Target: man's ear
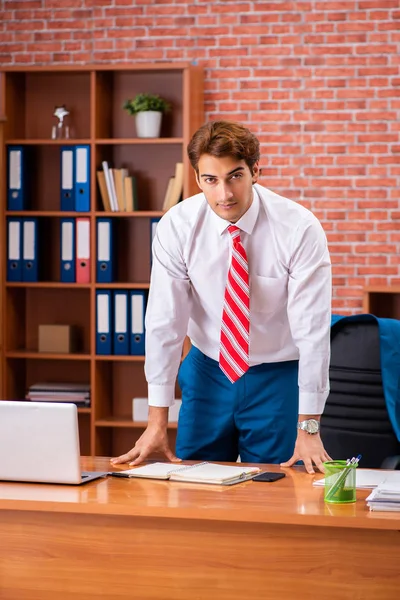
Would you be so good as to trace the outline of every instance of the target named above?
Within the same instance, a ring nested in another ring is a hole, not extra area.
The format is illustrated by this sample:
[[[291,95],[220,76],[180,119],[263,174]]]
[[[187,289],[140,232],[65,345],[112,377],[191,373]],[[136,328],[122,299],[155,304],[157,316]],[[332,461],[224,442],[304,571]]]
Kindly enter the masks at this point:
[[[252,178],[252,183],[255,184],[258,180],[260,173],[259,163],[257,162],[256,162],[253,167]]]

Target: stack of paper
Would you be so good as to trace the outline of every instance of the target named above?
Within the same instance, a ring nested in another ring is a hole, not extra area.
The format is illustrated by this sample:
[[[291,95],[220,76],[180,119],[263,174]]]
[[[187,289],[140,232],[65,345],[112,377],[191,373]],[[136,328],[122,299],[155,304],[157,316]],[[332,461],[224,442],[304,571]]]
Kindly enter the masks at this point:
[[[367,503],[371,511],[400,511],[400,481],[395,481],[389,478],[378,485],[366,499]]]
[[[90,407],[90,384],[82,383],[73,383],[63,382],[55,383],[42,382],[31,385],[25,399],[36,402],[67,402],[76,404],[79,407]]]
[[[396,483],[400,486],[400,471],[394,471],[374,469],[356,469],[356,489],[373,489],[384,481],[388,481]],[[313,486],[324,486],[325,482],[325,479],[320,479],[313,482]]]

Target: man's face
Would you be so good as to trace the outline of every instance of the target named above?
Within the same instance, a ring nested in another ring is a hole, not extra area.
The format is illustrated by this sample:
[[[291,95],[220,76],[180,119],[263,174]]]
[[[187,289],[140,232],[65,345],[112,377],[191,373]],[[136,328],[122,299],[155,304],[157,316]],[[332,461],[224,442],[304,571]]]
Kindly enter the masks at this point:
[[[204,153],[200,158],[198,164],[198,172],[196,176],[197,183],[204,194],[211,209],[220,217],[232,223],[237,222],[248,209],[252,202],[252,185],[257,181],[259,173],[258,162],[253,166],[253,175],[244,160],[238,160],[230,156],[218,158]]]

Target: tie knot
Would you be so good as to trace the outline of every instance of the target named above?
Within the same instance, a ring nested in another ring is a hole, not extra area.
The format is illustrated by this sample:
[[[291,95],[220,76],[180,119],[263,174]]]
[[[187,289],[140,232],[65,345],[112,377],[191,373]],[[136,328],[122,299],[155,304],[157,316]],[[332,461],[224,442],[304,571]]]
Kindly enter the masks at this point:
[[[233,225],[229,225],[231,226],[228,226],[228,230],[231,236],[234,243],[240,242],[240,230],[237,226]]]

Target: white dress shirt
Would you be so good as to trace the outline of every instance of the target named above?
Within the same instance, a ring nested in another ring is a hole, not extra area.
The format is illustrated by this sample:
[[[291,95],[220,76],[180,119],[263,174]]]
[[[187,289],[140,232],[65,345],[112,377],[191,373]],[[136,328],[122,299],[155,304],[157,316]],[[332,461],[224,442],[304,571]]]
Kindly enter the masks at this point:
[[[312,213],[302,206],[255,183],[253,187],[253,201],[248,210],[235,224],[241,231],[241,240],[248,256],[250,283],[250,333],[249,352],[250,366],[265,363],[299,360],[299,414],[322,414],[329,389],[330,330],[331,314],[331,269],[326,237],[320,223]],[[227,229],[230,223],[220,217],[209,207],[204,194],[200,193],[185,200],[170,209],[158,223],[153,244],[153,258],[150,289],[146,315],[146,351],[145,372],[148,385],[149,405],[166,407],[173,404],[176,380],[184,337],[188,335],[193,345],[210,358],[219,361],[220,332],[225,289],[231,253],[231,237]]]

